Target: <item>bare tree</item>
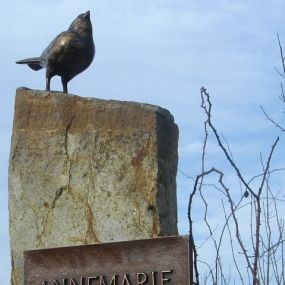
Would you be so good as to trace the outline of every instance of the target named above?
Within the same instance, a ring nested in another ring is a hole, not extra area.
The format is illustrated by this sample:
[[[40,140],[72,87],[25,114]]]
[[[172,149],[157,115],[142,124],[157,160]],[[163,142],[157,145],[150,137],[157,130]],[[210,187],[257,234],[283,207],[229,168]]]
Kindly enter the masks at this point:
[[[265,160],[260,154],[261,172],[247,181],[235,161],[228,145],[219,134],[212,121],[212,105],[209,94],[203,86],[201,92],[201,105],[206,117],[204,124],[204,140],[202,154],[201,172],[194,180],[194,186],[189,198],[188,210],[189,230],[189,242],[193,250],[193,256],[194,284],[250,284],[254,285],[269,284],[285,284],[285,251],[285,223],[284,218],[280,214],[280,208],[285,206],[281,193],[275,193],[271,188],[271,178],[277,173],[284,172],[285,169],[271,169],[272,157],[279,141],[279,137],[275,139]],[[206,169],[206,154],[209,135],[213,135],[232,170],[239,185],[237,189],[226,181],[224,172],[214,167]],[[208,233],[206,240],[199,242],[199,233],[202,223]],[[197,218],[194,213],[196,203],[203,214],[202,220],[198,222],[196,227]],[[220,210],[221,215],[217,215],[218,219],[214,219],[210,213],[210,207],[214,207],[214,212]],[[209,198],[209,194],[215,190],[217,201]],[[201,252],[207,247],[207,260],[203,259]],[[203,271],[203,276],[199,275]]]

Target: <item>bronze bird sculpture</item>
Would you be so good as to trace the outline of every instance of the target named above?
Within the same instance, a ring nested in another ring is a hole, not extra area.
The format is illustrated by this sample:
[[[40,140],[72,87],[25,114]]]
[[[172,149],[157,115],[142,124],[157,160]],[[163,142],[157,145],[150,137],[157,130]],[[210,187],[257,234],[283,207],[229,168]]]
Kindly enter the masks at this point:
[[[90,11],[79,15],[71,24],[67,31],[60,33],[47,47],[42,53],[40,57],[37,57],[16,61],[17,64],[27,64],[32,69],[36,71],[46,67],[46,90],[49,91],[51,78],[56,75],[61,76],[61,79],[63,87],[63,92],[68,93],[67,83],[78,74],[85,70],[92,62],[95,54],[95,48],[92,31],[92,24],[90,18]]]

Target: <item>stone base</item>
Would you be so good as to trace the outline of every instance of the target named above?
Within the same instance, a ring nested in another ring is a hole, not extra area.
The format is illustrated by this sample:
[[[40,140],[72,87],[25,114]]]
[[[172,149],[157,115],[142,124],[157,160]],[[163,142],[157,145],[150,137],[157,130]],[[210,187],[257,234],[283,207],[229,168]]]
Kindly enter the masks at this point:
[[[12,261],[12,285],[23,285],[23,250],[58,247],[113,241],[150,238],[177,234],[176,178],[178,129],[168,111],[157,106],[128,102],[109,101],[75,96],[58,92],[37,91],[21,88],[17,90],[9,170],[9,196],[10,230]]]

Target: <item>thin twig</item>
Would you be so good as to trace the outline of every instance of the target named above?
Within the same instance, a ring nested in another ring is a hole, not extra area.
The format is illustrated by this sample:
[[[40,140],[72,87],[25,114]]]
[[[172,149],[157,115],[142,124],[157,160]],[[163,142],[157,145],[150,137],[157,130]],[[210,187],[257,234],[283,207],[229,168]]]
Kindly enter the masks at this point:
[[[281,96],[280,94],[279,98],[283,103],[285,103],[285,96],[284,92],[283,85],[284,84],[280,83],[281,87]]]
[[[264,109],[263,106],[260,106],[264,115],[265,115],[266,119],[270,121],[272,123],[283,132],[285,132],[285,128],[284,128],[279,124],[271,117],[269,117],[269,116]]]
[[[284,59],[282,47],[279,36],[278,32],[277,35],[277,37],[279,46],[281,59],[282,63],[283,71],[283,75],[285,75],[285,68]]]
[[[209,93],[208,94],[206,88],[202,87],[201,90],[201,94],[203,97],[203,93],[205,95],[207,104],[208,104],[208,108],[206,105],[202,105],[202,107],[206,113],[208,118],[208,121],[207,121],[215,136],[217,140],[218,144],[223,151],[227,159],[235,170],[239,179],[240,179],[247,190],[254,196],[256,195],[249,185],[246,182],[241,173],[239,169],[231,158],[229,154],[224,146],[221,141],[216,129],[212,123],[211,120],[211,112],[212,104],[210,100]]]

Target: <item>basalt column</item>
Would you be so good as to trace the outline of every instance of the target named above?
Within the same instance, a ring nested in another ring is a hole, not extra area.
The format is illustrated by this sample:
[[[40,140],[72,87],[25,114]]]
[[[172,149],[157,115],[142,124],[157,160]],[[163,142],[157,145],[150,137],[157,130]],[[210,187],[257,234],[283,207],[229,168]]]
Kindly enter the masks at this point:
[[[177,234],[176,176],[177,166],[177,152],[178,130],[170,113],[166,110],[156,106],[129,102],[110,101],[87,98],[56,92],[37,91],[21,88],[17,89],[9,170],[9,196],[10,232],[12,263],[12,285],[23,285],[23,250],[57,247],[123,240],[132,240]]]

